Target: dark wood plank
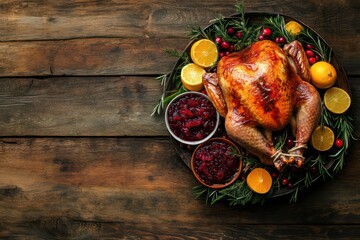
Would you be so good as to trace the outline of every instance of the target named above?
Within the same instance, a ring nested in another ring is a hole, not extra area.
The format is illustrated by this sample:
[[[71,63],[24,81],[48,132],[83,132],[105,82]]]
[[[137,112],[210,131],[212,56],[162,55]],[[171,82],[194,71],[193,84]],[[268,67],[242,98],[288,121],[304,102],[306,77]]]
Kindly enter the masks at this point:
[[[134,7],[134,3],[130,3],[126,1],[113,1],[102,4],[92,1],[68,4],[57,1],[50,1],[45,4],[38,1],[6,1],[0,5],[3,13],[0,17],[0,57],[1,61],[0,68],[2,76],[66,75],[100,75],[159,74],[171,70],[172,63],[167,56],[162,54],[162,50],[166,48],[174,48],[181,51],[190,41],[186,38],[190,26],[207,26],[210,20],[221,14],[226,16],[235,13],[234,0],[223,2],[215,1],[208,1],[204,7],[203,2],[196,1],[174,2],[170,4],[165,1],[141,1],[136,4],[140,7]],[[350,0],[337,3],[318,4],[317,0],[305,3],[287,0],[279,2],[269,1],[258,2],[245,1],[247,11],[279,12],[298,19],[311,27],[321,35],[334,50],[349,75],[359,75],[360,71],[358,66],[360,46],[356,44],[349,44],[360,40],[354,33],[360,24],[356,14],[360,7]],[[41,40],[25,42],[23,40]],[[322,13],[314,16],[313,12]]]
[[[164,52],[165,49],[178,49],[182,50],[188,42],[177,39],[146,39],[126,38],[124,39],[82,39],[58,41],[41,41],[19,42],[10,42],[0,43],[0,69],[2,77],[11,76],[31,76],[76,75],[133,75],[156,74],[162,74],[170,71],[177,60]]]
[[[190,189],[198,184],[185,164],[178,158],[170,141],[152,138],[12,138],[4,138],[0,144],[1,155],[0,166],[0,218],[3,226],[13,223],[40,221],[44,218],[56,218],[65,217],[76,221],[134,223],[143,223],[145,228],[157,224],[164,224],[164,226],[173,226],[180,222],[189,227],[194,225],[205,226],[220,224],[228,226],[246,224],[360,224],[360,209],[358,203],[360,199],[360,188],[353,183],[360,169],[360,165],[356,158],[359,154],[359,148],[354,148],[343,171],[332,180],[318,184],[301,195],[297,204],[288,205],[288,200],[275,200],[263,206],[231,207],[220,203],[213,206],[206,206],[202,200],[195,200]]]
[[[6,78],[0,79],[0,130],[0,136],[155,136],[167,136],[163,116],[155,117],[149,117],[161,94],[161,85],[154,77],[59,77],[57,78]],[[356,124],[360,119],[359,110],[360,98],[360,83],[359,78],[349,78],[353,97],[352,109]],[[360,136],[360,129],[356,128],[356,136]]]
[[[154,239],[182,239],[186,240],[195,239],[224,239],[235,240],[240,238],[251,239],[307,239],[356,239],[360,233],[360,228],[356,225],[323,225],[319,224],[305,225],[269,225],[233,224],[227,227],[224,223],[212,224],[207,224],[206,232],[203,226],[199,224],[191,226],[185,222],[165,222],[161,224],[137,222],[131,224],[120,222],[87,222],[75,220],[63,217],[57,218],[45,218],[30,222],[22,222],[12,225],[4,226],[2,232],[0,229],[0,236],[10,240],[19,239],[119,239],[143,239],[147,240]]]
[[[5,78],[0,80],[0,132],[0,136],[27,136],[31,135],[42,136],[140,136],[167,135],[163,117],[151,117],[152,110],[161,94],[161,85],[154,77],[115,77],[99,78],[95,77],[85,78],[62,78]]]

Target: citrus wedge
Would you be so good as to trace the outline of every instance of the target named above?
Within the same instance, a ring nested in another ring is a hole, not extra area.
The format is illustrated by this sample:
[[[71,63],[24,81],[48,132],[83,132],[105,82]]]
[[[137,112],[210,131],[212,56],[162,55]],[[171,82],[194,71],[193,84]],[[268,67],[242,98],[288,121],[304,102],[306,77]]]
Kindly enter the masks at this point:
[[[314,131],[312,134],[311,139],[311,143],[314,148],[319,151],[326,151],[328,150],[333,146],[335,137],[334,134],[334,133],[329,127],[325,126],[318,126]]]
[[[294,35],[298,35],[303,29],[302,25],[295,21],[289,21],[289,22],[285,24],[285,28],[289,33]]]
[[[324,103],[326,108],[333,113],[337,114],[341,114],[348,110],[351,104],[351,99],[348,93],[344,90],[340,88],[336,87],[332,87],[327,90],[326,91],[324,95]]]
[[[197,41],[192,45],[190,53],[192,61],[199,66],[206,68],[211,67],[215,64],[218,58],[218,52],[217,47],[215,43],[208,39],[202,39]]]
[[[182,83],[185,87],[187,89],[190,91],[198,91],[202,90],[203,86],[202,79],[203,74],[207,72],[201,67],[193,63],[189,63],[182,68],[181,73],[181,79]]]
[[[314,64],[310,67],[311,81],[312,84],[316,87],[320,89],[325,89],[331,87],[335,82],[337,77],[337,73],[334,67],[329,63],[325,61],[319,61]]]
[[[268,192],[270,189],[272,185],[272,179],[270,173],[266,170],[262,168],[254,168],[248,175],[246,179],[248,187],[253,191],[260,194],[264,194]]]

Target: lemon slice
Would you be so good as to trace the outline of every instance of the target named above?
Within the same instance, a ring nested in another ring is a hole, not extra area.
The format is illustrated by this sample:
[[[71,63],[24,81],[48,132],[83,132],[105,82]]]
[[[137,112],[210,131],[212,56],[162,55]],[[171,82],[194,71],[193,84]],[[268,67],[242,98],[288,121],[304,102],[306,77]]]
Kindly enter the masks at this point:
[[[298,22],[294,21],[289,21],[289,22],[285,24],[285,28],[289,33],[294,35],[298,35],[303,29],[302,24],[301,26]]]
[[[191,91],[198,91],[202,90],[203,86],[202,79],[203,74],[206,73],[205,69],[193,63],[189,63],[182,68],[181,73],[181,79],[182,83],[185,87],[187,89]]]
[[[270,173],[266,170],[262,168],[254,168],[248,175],[246,179],[248,187],[253,191],[260,194],[264,194],[268,192],[270,189],[272,185],[272,179]]]
[[[351,99],[348,93],[344,90],[340,88],[336,87],[332,87],[327,90],[326,91],[324,95],[324,103],[326,108],[333,113],[337,114],[341,114],[348,110],[351,104]]]
[[[312,134],[311,139],[311,143],[314,148],[319,151],[326,151],[330,149],[333,146],[335,138],[334,132],[328,127],[326,126],[318,126],[314,131]]]
[[[218,58],[218,52],[217,47],[215,43],[208,39],[202,39],[197,41],[192,45],[190,53],[192,61],[199,66],[203,67],[204,68],[212,67],[216,62]]]

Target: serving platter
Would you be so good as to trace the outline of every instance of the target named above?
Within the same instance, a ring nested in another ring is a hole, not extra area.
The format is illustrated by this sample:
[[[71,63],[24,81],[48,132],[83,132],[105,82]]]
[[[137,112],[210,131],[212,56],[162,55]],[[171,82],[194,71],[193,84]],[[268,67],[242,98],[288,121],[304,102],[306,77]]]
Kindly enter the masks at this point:
[[[295,21],[301,24],[306,29],[312,32],[327,48],[331,50],[331,65],[336,69],[337,75],[337,80],[333,86],[338,87],[346,91],[351,96],[350,86],[345,72],[331,48],[324,39],[320,36],[310,27],[298,20],[286,15],[275,13],[253,12],[246,12],[243,17],[239,14],[235,14],[225,18],[223,18],[224,21],[239,20],[244,17],[249,25],[261,26],[263,24],[264,18],[269,18],[282,17],[286,22]],[[182,161],[191,169],[190,162],[193,149],[194,151],[194,146],[188,146],[181,144],[171,136],[170,137],[175,148]],[[166,97],[174,93],[174,89],[177,88],[174,79],[178,73],[179,66],[183,63],[183,59],[179,58],[175,64],[171,72],[166,77],[167,80],[164,88]],[[282,196],[292,195],[291,199],[294,201],[294,192],[298,193],[298,191],[306,188],[303,185],[295,188],[291,188],[279,185],[278,187],[274,188],[272,192],[265,198],[276,198]],[[331,157],[327,157],[327,159],[323,166],[325,173],[329,175],[334,173],[333,168],[335,164],[337,164],[338,159]],[[313,183],[324,177],[323,173],[320,172],[316,173],[311,173],[311,181],[307,185],[309,186]],[[182,51],[181,55],[187,54],[189,55],[191,47],[198,38],[190,41],[186,48]],[[310,148],[306,155],[308,157],[313,156],[314,149]],[[207,31],[212,28],[213,23],[202,30]],[[345,114],[349,117],[351,114],[351,107]],[[318,89],[320,95],[323,95],[325,90]],[[207,198],[211,193],[212,190],[209,190]],[[219,131],[224,132],[224,128]],[[330,152],[327,156],[332,156]],[[351,117],[348,119],[352,120]],[[346,152],[347,149],[343,150]]]

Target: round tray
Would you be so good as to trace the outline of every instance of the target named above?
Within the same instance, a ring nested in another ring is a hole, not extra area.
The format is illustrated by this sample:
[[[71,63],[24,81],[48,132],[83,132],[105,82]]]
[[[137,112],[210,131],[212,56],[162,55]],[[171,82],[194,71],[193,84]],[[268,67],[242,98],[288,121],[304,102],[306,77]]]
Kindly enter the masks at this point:
[[[313,29],[302,22],[289,16],[281,14],[275,13],[253,12],[246,12],[245,15],[245,19],[247,19],[249,24],[258,24],[260,25],[265,17],[273,17],[280,16],[284,17],[285,21],[287,22],[292,20],[296,21],[313,32],[326,44],[329,49],[332,49],[323,38],[316,33]],[[337,80],[334,86],[344,89],[351,97],[351,92],[349,82],[344,70],[340,63],[338,61],[333,51],[332,52],[331,59],[331,63],[337,71]],[[171,135],[170,137],[173,144],[178,154],[184,163],[191,169],[190,163],[192,152],[182,146]],[[273,198],[286,195],[291,193],[296,189],[290,189],[286,187],[282,187],[275,189],[270,198]],[[180,58],[175,64],[173,68],[168,77],[168,79],[172,79],[174,75],[176,67],[181,63]],[[330,159],[325,166],[328,171],[331,171],[331,167],[333,166],[335,161]],[[191,40],[183,51],[189,53],[192,45],[196,40]],[[241,14],[235,14],[228,17],[224,19],[239,19]],[[321,176],[319,174],[312,177],[312,182],[316,182]],[[169,91],[175,88],[174,87],[169,80],[169,83],[166,88]],[[212,26],[212,24],[203,29],[206,30]]]

